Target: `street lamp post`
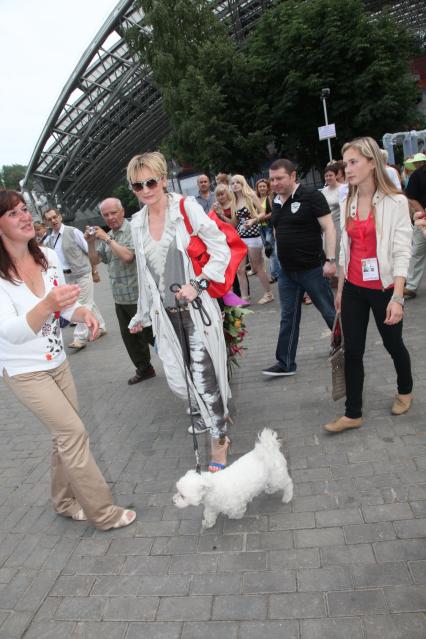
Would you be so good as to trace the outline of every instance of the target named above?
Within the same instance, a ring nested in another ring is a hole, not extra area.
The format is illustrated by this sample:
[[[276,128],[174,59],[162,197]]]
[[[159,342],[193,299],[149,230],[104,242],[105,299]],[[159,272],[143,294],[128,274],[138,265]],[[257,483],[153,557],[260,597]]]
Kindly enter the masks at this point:
[[[323,105],[324,114],[325,120],[325,125],[328,126],[328,118],[326,102],[327,99],[330,95],[330,89],[328,88],[323,88],[321,91],[321,98]],[[330,138],[327,138],[329,157],[330,163],[332,160],[332,156],[331,143]]]

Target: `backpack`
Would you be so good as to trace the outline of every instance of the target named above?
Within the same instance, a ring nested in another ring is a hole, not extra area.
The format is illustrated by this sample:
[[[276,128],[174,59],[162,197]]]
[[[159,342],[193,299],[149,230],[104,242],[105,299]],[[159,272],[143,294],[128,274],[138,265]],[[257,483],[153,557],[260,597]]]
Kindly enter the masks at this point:
[[[207,216],[215,222],[221,232],[225,235],[228,246],[231,252],[231,258],[225,272],[225,282],[220,283],[210,280],[207,291],[211,297],[216,298],[221,297],[230,290],[235,279],[238,267],[247,254],[247,247],[238,234],[236,230],[231,224],[220,219],[214,211],[210,211]],[[187,249],[188,256],[191,260],[194,271],[196,276],[200,275],[204,266],[206,265],[210,258],[207,248],[202,239],[195,235],[192,235],[193,230],[185,209],[184,198],[183,196],[180,201],[180,211],[184,219],[186,229],[191,237]]]

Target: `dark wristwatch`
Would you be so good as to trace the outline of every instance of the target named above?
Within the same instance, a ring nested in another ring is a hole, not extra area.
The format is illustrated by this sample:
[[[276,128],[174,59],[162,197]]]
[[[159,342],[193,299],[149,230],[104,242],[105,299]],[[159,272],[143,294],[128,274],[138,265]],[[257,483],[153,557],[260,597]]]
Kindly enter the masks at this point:
[[[196,281],[200,290],[203,291],[207,290],[207,289],[209,285],[209,281],[207,279],[203,278],[196,278],[195,282]]]
[[[325,261],[328,262],[332,263],[336,263],[336,258],[326,258]]]
[[[197,295],[204,291],[208,288],[209,282],[209,281],[204,278],[195,278],[197,279],[192,279],[190,280],[190,284],[194,287],[197,292]]]

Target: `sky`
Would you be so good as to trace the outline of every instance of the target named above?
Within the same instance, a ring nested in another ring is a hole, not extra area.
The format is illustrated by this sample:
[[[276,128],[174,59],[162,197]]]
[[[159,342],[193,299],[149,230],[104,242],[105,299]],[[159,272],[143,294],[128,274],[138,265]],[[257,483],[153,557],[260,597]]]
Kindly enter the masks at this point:
[[[28,164],[35,146],[51,111],[68,79],[83,53],[120,0],[0,0],[0,85],[2,89],[0,100],[0,166],[14,164]]]

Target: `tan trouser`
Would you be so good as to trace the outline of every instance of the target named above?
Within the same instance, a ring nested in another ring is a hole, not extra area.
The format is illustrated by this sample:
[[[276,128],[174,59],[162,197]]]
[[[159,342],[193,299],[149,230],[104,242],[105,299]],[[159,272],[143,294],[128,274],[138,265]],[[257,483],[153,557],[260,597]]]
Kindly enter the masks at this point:
[[[10,377],[3,371],[4,381],[20,402],[30,410],[46,427],[52,436],[53,444],[51,463],[52,482],[51,487],[52,499],[55,511],[62,515],[72,517],[81,507],[89,519],[100,529],[108,529],[120,519],[124,509],[113,505],[111,492],[89,449],[89,437],[78,414],[78,401],[73,378],[66,360],[57,368],[45,371],[21,374]]]

